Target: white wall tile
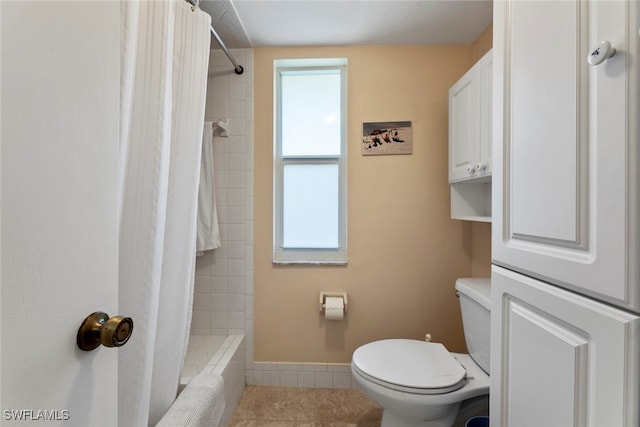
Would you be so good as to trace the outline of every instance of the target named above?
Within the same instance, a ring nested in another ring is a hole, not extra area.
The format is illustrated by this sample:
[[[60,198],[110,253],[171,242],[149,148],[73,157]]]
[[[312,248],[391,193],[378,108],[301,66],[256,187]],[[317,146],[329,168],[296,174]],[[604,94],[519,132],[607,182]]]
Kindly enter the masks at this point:
[[[286,387],[298,387],[299,382],[298,379],[298,372],[285,371],[281,371],[283,372],[280,372],[280,385]]]
[[[214,251],[207,251],[201,256],[197,257],[196,268],[196,274],[195,272],[196,277],[207,277],[212,275],[211,268],[212,263],[213,265],[214,259]]]
[[[252,339],[253,335],[251,334],[247,334],[246,337],[246,344],[245,349],[246,347],[245,357],[246,369],[250,369],[252,370],[254,369],[254,365],[253,358],[254,360],[253,346]]]
[[[298,375],[298,386],[300,387],[311,388],[315,388],[316,386],[316,380],[315,382],[316,373],[314,372],[299,372]]]
[[[228,292],[228,286],[227,284],[228,280],[227,276],[213,276],[212,294],[222,295],[226,295]]]
[[[246,273],[245,278],[245,294],[252,297],[253,295],[254,286],[253,275],[253,271],[249,269]]]
[[[228,312],[228,293],[215,293],[211,295],[211,310],[215,312]]]
[[[326,372],[327,370],[327,365],[325,364],[304,364],[302,365],[303,371],[318,372]]]
[[[248,329],[249,327],[247,320],[252,320],[253,318],[253,296],[251,295],[245,295],[245,328]],[[248,333],[253,331],[251,331],[247,330]]]
[[[253,247],[245,246],[245,268],[250,271],[254,270],[253,269],[253,259],[254,261],[253,254]]]
[[[228,260],[228,275],[231,276],[240,276],[244,277],[245,271],[245,264],[244,260],[238,259],[232,259]]]
[[[210,294],[212,287],[212,280],[210,276],[196,276],[194,284],[194,294]]]
[[[289,363],[279,363],[276,365],[278,370],[283,371],[297,372],[302,370],[302,368],[301,364]]]
[[[199,279],[194,296],[194,314],[191,333],[226,334],[233,332],[253,335],[253,274],[250,270],[253,266],[252,196],[253,192],[253,150],[251,137],[253,133],[253,90],[253,52],[249,49],[236,49],[231,51],[246,70],[241,76],[236,74],[223,52],[213,46],[209,63],[205,116],[209,120],[215,121],[229,119],[230,127],[229,137],[221,137],[219,131],[215,129],[213,144],[214,156],[216,199],[222,247],[196,260],[196,274]],[[253,347],[243,355],[244,365],[253,367]],[[262,384],[262,378],[253,377],[253,382]],[[247,214],[245,204],[250,206],[251,212]],[[252,336],[246,341],[253,342]],[[247,372],[247,382],[251,375]]]
[[[266,371],[267,370],[277,370],[277,365],[276,363],[264,362],[254,362],[254,369]]]
[[[228,153],[246,153],[245,144],[245,135],[230,135],[228,138]]]
[[[229,101],[245,101],[246,85],[244,82],[238,83],[233,83],[229,82],[227,88],[226,88],[228,96]]]
[[[194,293],[193,304],[193,311],[210,311],[212,310],[210,294],[204,294]]]
[[[246,373],[246,384],[249,385],[256,385],[260,386],[263,385],[263,371],[255,370],[247,370]]]
[[[242,172],[241,166],[235,166],[237,167],[236,171],[228,171],[228,187],[235,189],[242,189],[244,195],[245,181],[245,174],[243,170]],[[244,196],[243,200],[244,201]]]
[[[227,162],[229,171],[238,172],[245,172],[245,153],[241,152],[229,152]],[[243,182],[244,185],[244,179]]]
[[[244,286],[246,278],[243,276],[230,276],[228,279],[228,290],[229,294],[245,295],[245,288]]]
[[[247,103],[244,99],[242,100],[230,100],[228,104],[229,107],[228,112],[228,116],[231,118],[238,118],[245,119],[246,117],[247,108],[246,107]]]
[[[268,386],[280,386],[280,372],[278,371],[262,371],[263,380],[263,384],[261,385]]]
[[[245,296],[238,294],[228,294],[228,310],[231,312],[242,312],[244,315],[245,303]],[[244,322],[243,325],[244,327]]]
[[[211,312],[211,323],[210,328],[220,331],[224,331],[223,335],[225,336],[229,333],[227,332],[228,326],[228,316],[226,311],[224,312]],[[211,334],[214,335],[216,334]]]
[[[339,388],[346,389],[351,388],[351,379],[352,375],[349,373],[344,373],[336,372],[334,373],[333,374],[333,387],[335,388]]]
[[[230,224],[244,224],[244,199],[241,197],[235,197],[237,195],[233,194],[234,198],[231,199],[228,207],[227,208],[227,215],[230,217],[226,220]],[[234,192],[237,190],[231,190]],[[232,193],[230,190],[230,194]]]
[[[233,329],[244,330],[244,312],[228,312],[228,325],[229,329]]]
[[[211,290],[212,293],[222,293],[227,292],[228,263],[228,261],[225,257],[225,259],[217,259],[213,265],[211,270],[213,275]]]
[[[212,313],[209,311],[193,311],[192,318],[192,327],[199,329],[206,329],[210,328],[211,316]]]
[[[235,241],[240,243],[244,245],[245,241],[245,228],[244,224],[240,223],[236,224],[235,223],[231,224],[228,224],[228,241]]]
[[[319,388],[333,388],[333,373],[327,372],[316,372],[316,387]]]

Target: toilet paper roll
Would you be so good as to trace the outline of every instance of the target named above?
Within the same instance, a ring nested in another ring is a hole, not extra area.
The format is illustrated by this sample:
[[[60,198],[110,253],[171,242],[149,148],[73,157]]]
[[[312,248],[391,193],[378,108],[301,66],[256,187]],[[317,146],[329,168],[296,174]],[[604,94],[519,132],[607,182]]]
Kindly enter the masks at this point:
[[[326,297],[325,302],[325,320],[342,320],[344,316],[344,302],[342,297]]]

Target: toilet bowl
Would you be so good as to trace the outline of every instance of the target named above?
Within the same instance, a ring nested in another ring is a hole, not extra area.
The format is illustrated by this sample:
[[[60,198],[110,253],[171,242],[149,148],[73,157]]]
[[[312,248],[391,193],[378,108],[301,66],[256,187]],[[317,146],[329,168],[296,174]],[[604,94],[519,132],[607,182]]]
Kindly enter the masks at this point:
[[[489,279],[457,279],[456,289],[460,299],[465,337],[470,354],[450,353],[442,344],[408,339],[388,339],[365,344],[354,352],[351,364],[352,373],[357,384],[370,398],[383,408],[382,427],[452,427],[463,402],[483,396],[488,399],[489,387],[489,354],[490,284]]]

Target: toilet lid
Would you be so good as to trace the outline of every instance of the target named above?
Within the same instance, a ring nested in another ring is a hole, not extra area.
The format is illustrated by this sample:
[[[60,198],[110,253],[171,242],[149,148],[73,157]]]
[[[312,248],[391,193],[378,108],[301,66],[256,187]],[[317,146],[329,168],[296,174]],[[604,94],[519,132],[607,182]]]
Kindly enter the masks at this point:
[[[433,394],[450,392],[461,388],[466,382],[466,371],[451,355],[442,344],[406,339],[391,339],[373,342],[360,347],[353,353],[353,364],[359,372],[369,379],[382,385],[411,392]]]

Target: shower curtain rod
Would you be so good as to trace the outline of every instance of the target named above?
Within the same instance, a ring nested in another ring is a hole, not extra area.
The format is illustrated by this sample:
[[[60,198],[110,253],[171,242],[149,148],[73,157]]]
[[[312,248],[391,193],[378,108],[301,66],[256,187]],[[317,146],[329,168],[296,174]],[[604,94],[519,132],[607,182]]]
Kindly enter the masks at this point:
[[[240,65],[238,63],[233,56],[217,33],[212,25],[210,25],[210,31],[212,35],[230,61],[234,66],[234,70],[236,74],[240,75],[244,73],[244,68]],[[194,7],[200,9],[199,4],[200,0],[186,0]]]
[[[244,68],[240,65],[237,62],[233,56],[219,36],[212,25],[210,25],[210,31],[211,33],[230,61],[234,66],[234,70],[236,74],[240,75],[244,73]]]

